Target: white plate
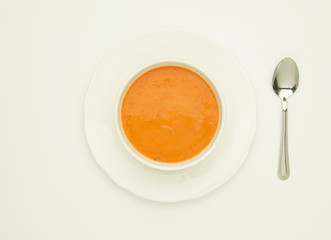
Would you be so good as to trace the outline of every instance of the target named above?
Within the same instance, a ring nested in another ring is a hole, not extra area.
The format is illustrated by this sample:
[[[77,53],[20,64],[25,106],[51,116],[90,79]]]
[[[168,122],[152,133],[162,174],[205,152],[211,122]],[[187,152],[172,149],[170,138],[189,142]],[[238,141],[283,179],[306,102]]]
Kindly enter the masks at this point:
[[[256,103],[254,93],[250,82],[245,72],[230,54],[216,44],[194,34],[177,30],[163,30],[138,36],[127,42],[105,57],[98,67],[93,77],[85,99],[85,128],[87,140],[95,159],[113,181],[129,191],[145,199],[164,202],[177,202],[197,198],[210,192],[223,184],[234,175],[243,163],[247,155],[254,136],[256,125]],[[132,157],[127,151],[120,140],[115,128],[115,105],[117,97],[122,86],[131,74],[149,63],[162,60],[169,59],[187,62],[197,66],[215,80],[220,88],[223,95],[223,106],[226,112],[224,121],[225,125],[221,138],[211,153],[200,163],[190,168],[176,171],[162,171],[146,166]]]

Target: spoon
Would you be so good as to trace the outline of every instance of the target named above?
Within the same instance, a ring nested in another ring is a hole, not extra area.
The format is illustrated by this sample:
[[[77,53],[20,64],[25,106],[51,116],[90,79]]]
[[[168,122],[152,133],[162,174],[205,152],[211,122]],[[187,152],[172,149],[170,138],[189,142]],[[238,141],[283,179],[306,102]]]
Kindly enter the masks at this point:
[[[273,79],[273,89],[276,94],[281,98],[282,104],[282,110],[283,114],[282,119],[283,124],[282,129],[281,146],[280,151],[280,155],[278,167],[278,177],[282,180],[287,180],[290,174],[289,169],[288,141],[288,122],[287,117],[288,107],[287,100],[296,90],[298,86],[299,82],[299,75],[298,68],[294,60],[290,58],[285,58],[280,61],[276,68],[274,72]]]

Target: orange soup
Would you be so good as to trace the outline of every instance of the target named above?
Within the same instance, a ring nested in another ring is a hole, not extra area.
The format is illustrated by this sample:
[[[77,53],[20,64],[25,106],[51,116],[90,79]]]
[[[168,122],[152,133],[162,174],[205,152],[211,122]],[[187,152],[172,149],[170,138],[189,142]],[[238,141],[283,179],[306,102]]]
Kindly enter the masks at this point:
[[[211,88],[205,80],[195,73],[185,68],[174,66],[166,66],[152,69],[138,77],[129,88],[124,98],[121,111],[121,118],[123,129],[127,138],[134,148],[143,155],[153,160],[164,163],[175,163],[184,161],[190,159],[203,151],[209,144],[215,135],[220,119],[219,107],[214,93]]]

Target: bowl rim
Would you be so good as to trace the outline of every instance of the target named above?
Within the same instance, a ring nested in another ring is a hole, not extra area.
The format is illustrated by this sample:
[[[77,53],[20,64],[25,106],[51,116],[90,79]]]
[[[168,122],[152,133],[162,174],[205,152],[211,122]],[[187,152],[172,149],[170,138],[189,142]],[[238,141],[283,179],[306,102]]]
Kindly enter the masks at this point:
[[[115,112],[115,124],[116,130],[121,142],[125,148],[132,156],[134,158],[145,165],[154,169],[170,171],[185,169],[196,165],[204,160],[213,150],[219,141],[220,141],[225,124],[225,107],[223,95],[216,81],[205,71],[201,69],[201,67],[186,60],[178,59],[170,59],[161,59],[153,61],[143,65],[129,75],[127,79],[122,85],[116,99]],[[166,66],[175,66],[190,70],[199,75],[211,88],[217,100],[219,111],[219,120],[216,132],[210,143],[198,154],[192,158],[178,163],[164,163],[153,160],[140,153],[130,142],[125,134],[121,120],[121,111],[124,98],[128,90],[138,77],[151,70],[160,67],[164,67]]]

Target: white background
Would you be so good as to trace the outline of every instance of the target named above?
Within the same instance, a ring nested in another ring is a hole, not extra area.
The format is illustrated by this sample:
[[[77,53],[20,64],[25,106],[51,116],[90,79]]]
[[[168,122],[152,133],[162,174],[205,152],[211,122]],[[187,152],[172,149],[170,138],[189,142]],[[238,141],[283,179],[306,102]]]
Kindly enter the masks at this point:
[[[331,0],[230,1],[218,0],[152,0],[126,1],[116,0],[74,1],[0,0],[0,236],[0,240],[110,239],[114,240],[129,239],[176,239],[279,240],[331,240]],[[205,197],[196,200],[175,204],[162,204],[141,199],[125,191],[113,183],[96,163],[90,153],[84,136],[83,123],[83,101],[91,77],[102,57],[119,44],[136,34],[165,27],[172,27],[192,31],[215,41],[230,51],[248,72],[256,93],[257,103],[257,127],[256,136],[247,160],[241,169],[228,183]],[[292,56],[297,62],[301,75],[299,89],[289,101],[289,138],[291,173],[290,179],[286,181],[277,180],[276,173],[280,141],[281,103],[271,89],[271,78],[276,64],[285,56]]]

